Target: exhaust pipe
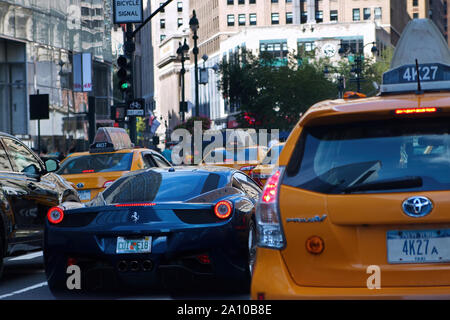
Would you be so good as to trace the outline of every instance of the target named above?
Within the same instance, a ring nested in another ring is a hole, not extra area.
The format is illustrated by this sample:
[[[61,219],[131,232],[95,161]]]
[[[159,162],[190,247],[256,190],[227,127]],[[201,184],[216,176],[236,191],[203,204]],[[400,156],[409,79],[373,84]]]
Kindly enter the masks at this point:
[[[137,261],[131,261],[130,264],[130,270],[135,272],[139,270],[139,262]]]
[[[128,268],[128,265],[126,261],[120,261],[119,263],[118,261],[117,267],[119,272],[126,272]]]
[[[153,266],[153,264],[151,260],[146,260],[144,261],[143,261],[142,265],[143,271],[151,271],[151,270]]]

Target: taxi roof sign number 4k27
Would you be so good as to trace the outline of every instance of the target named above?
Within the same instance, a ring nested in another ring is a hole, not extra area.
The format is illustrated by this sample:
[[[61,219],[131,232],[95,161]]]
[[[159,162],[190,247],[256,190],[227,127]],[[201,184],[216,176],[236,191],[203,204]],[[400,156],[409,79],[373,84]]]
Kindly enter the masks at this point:
[[[395,50],[391,64],[390,70],[383,74],[383,82],[381,86],[381,94],[407,92],[416,92],[420,89],[424,91],[450,90],[450,53],[448,45],[443,36],[435,24],[430,19],[415,19],[410,21],[403,32]]]
[[[142,0],[113,0],[113,10],[114,24],[138,23],[143,23],[143,5]]]

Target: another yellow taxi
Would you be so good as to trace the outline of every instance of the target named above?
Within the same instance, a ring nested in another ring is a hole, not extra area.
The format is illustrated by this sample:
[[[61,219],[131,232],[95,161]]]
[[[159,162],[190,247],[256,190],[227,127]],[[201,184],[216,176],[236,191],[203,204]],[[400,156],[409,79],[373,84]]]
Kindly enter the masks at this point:
[[[237,169],[249,174],[252,169],[259,163],[263,160],[267,153],[268,148],[261,146],[248,146],[250,147],[222,148],[217,148],[213,150],[205,156],[200,165],[208,165],[221,166],[233,168]]]
[[[266,183],[266,179],[270,177],[277,162],[279,155],[284,147],[285,143],[280,143],[271,147],[264,158],[256,167],[251,170],[249,174],[253,179],[254,181],[258,183],[262,186]]]
[[[134,148],[126,131],[121,128],[99,128],[93,143],[88,152],[82,152],[70,154],[67,158],[63,160],[57,173],[73,184],[77,190],[81,201],[85,202],[89,201],[120,177],[127,172],[154,167],[171,167],[171,164],[160,154],[152,150],[143,148]]]
[[[253,299],[363,299],[367,298],[394,299],[450,298],[450,54],[446,42],[432,21],[425,19],[414,19],[407,26],[399,42],[389,71],[384,74],[380,95],[372,98],[348,100],[324,101],[310,108],[294,128],[280,156],[278,169],[268,180],[256,209],[257,243],[256,263],[253,267],[251,295]]]

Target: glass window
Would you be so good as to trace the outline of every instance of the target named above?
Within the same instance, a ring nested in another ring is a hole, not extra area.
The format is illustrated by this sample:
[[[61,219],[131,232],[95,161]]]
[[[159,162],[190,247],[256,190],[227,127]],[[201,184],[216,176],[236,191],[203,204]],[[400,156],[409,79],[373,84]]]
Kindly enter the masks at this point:
[[[412,0],[412,5],[416,7],[418,6],[418,0]]]
[[[364,20],[369,20],[371,16],[371,9],[369,8],[364,8],[363,11],[363,16]]]
[[[160,172],[153,170],[136,173],[122,177],[115,181],[108,189],[103,192],[103,196],[107,204],[123,203],[146,202],[186,201],[213,190],[224,187],[226,183],[226,179],[215,173],[208,173],[176,172]]]
[[[12,139],[4,138],[3,141],[6,147],[6,149],[9,155],[14,167],[14,171],[35,174],[39,173],[42,169],[40,162],[37,159],[26,147],[17,141]]]
[[[353,9],[353,21],[359,21],[360,19],[360,10],[358,7],[357,9]]]
[[[160,41],[163,41],[166,37],[166,35],[165,34],[161,34],[160,37]]]
[[[160,27],[161,29],[165,29],[165,19],[160,19]]]
[[[183,10],[183,3],[184,2],[181,1],[177,2],[177,10],[178,12],[182,12]]]
[[[163,13],[165,12],[165,8],[161,8],[160,12]],[[162,7],[164,3],[160,3],[160,7]]]
[[[269,54],[274,58],[284,58],[288,56],[287,41],[285,40],[278,40],[280,41],[268,42],[260,41],[260,51]]]
[[[249,0],[250,5],[251,4],[255,4],[256,2],[256,0]]]
[[[238,0],[238,4],[242,5],[245,4],[245,0]]]
[[[239,14],[238,17],[238,22],[239,26],[244,26],[246,22],[246,19],[245,14]]]
[[[419,14],[417,13],[413,13],[413,19],[418,19],[419,18]]]
[[[141,154],[142,158],[144,164],[143,169],[147,169],[157,167],[157,166],[151,155],[148,153],[144,153],[146,154]]]
[[[330,21],[338,21],[338,11],[336,10],[331,10],[330,13]]]
[[[271,0],[271,3],[278,3],[278,0]]]
[[[293,22],[293,13],[291,12],[287,12],[286,15],[286,24],[292,24]]]
[[[165,160],[160,156],[155,154],[152,154],[153,158],[158,167],[164,168],[171,167],[171,165]]]
[[[287,176],[282,183],[292,186],[318,192],[332,194],[340,194],[350,192],[414,192],[438,190],[450,190],[450,118],[443,117],[431,119],[412,119],[368,122],[329,126],[311,127],[304,131],[287,168]],[[298,151],[302,148],[302,156]]]
[[[229,14],[228,16],[227,14],[227,25],[230,26],[234,26],[235,22],[235,16],[233,14]]]
[[[315,16],[316,22],[319,23],[323,22],[323,11],[319,10],[317,12],[316,10]]]
[[[129,171],[131,168],[133,153],[115,153],[113,154],[94,154],[72,157],[64,161],[57,173],[62,175],[67,174],[74,174],[87,173],[102,172]]]
[[[12,169],[11,164],[5,151],[2,145],[0,143],[0,171],[12,171]]]
[[[279,13],[272,13],[271,16],[271,23],[275,25],[275,24],[279,24]]]
[[[302,11],[300,15],[301,21],[301,23],[305,23],[307,22],[307,18],[308,18],[307,12],[303,11]]]
[[[229,5],[233,5],[234,4],[234,0],[227,0],[227,4]]]
[[[182,26],[183,24],[183,18],[178,18],[177,23],[178,27]]]
[[[256,13],[253,13],[249,15],[249,24],[252,25],[256,25],[257,23],[257,17]]]
[[[382,17],[382,8],[380,7],[378,7],[374,9],[374,17],[376,20],[380,20]]]

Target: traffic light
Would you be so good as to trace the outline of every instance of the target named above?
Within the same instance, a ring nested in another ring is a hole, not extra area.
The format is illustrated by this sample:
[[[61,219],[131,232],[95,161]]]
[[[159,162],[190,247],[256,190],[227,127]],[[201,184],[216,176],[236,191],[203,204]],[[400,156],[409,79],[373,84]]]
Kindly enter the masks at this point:
[[[123,55],[121,55],[117,60],[117,64],[119,68],[117,75],[119,79],[119,89],[123,92],[130,93],[132,89],[131,78],[132,80],[132,67],[129,58]]]

